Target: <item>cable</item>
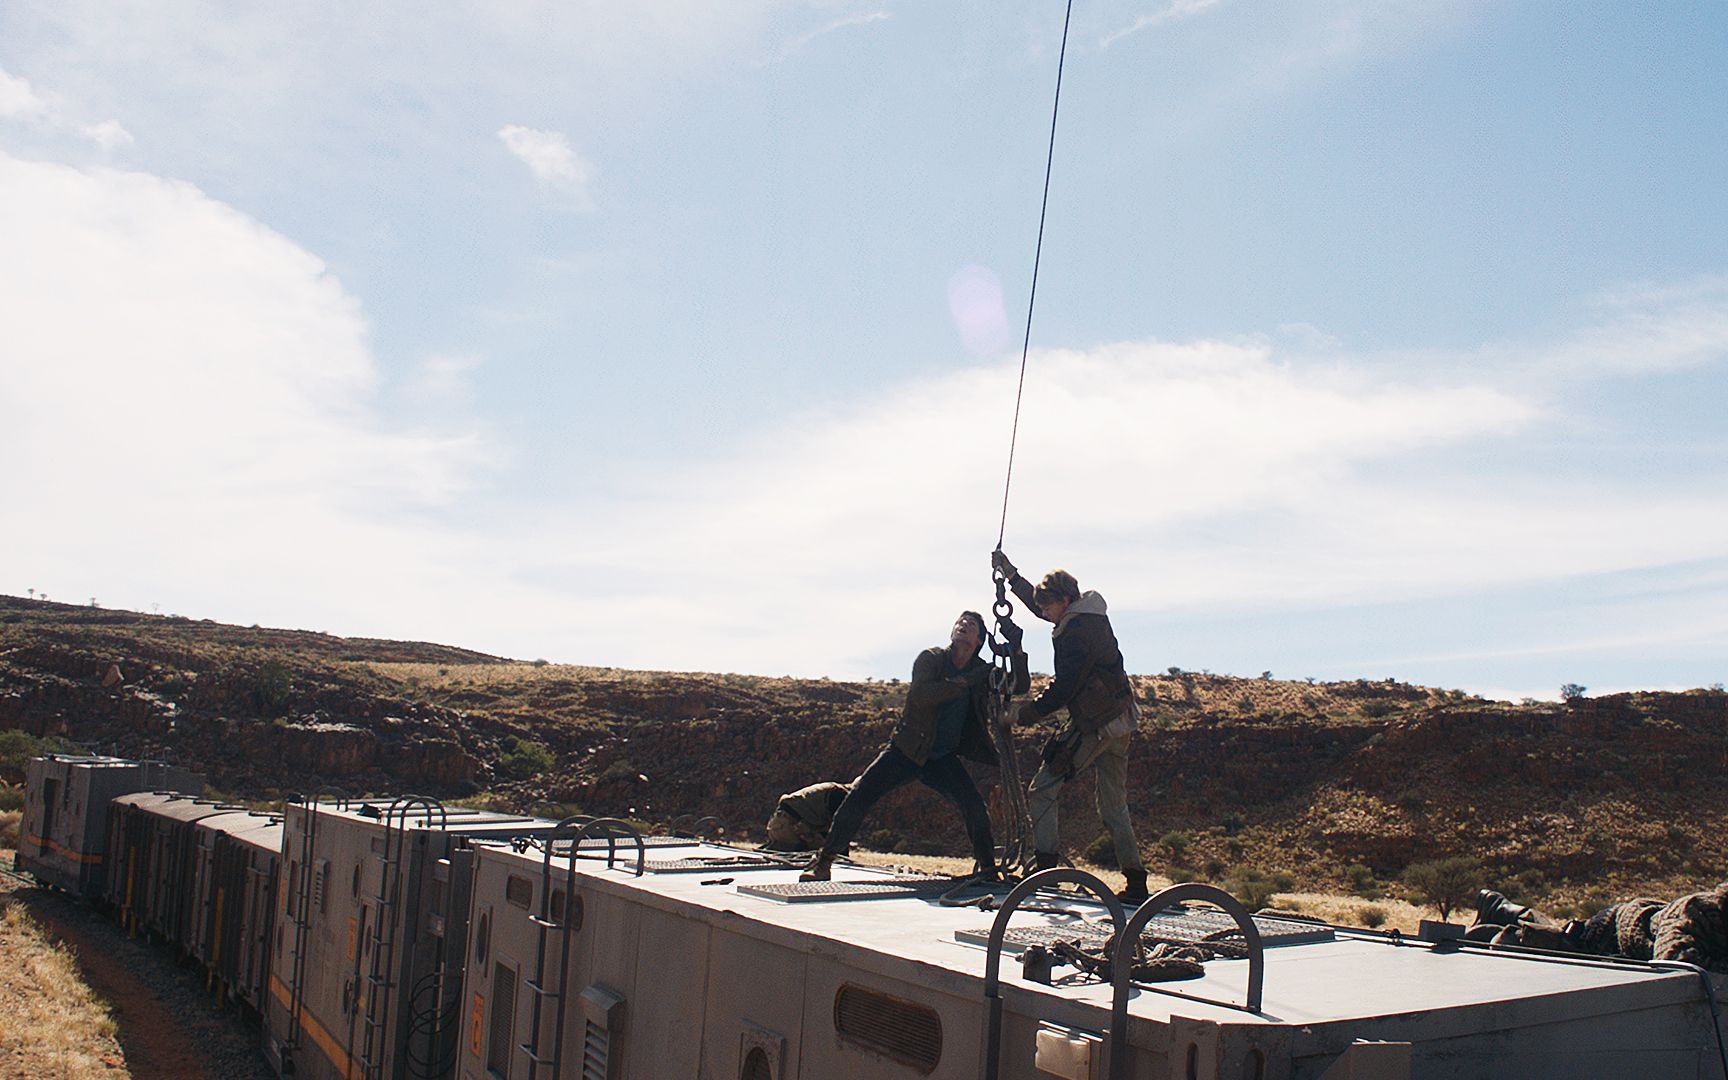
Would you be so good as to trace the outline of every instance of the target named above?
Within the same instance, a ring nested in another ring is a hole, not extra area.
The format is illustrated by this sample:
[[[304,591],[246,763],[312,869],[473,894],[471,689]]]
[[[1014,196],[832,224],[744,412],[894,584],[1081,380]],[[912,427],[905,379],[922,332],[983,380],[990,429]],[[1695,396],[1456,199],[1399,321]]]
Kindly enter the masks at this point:
[[[1050,187],[1063,71],[1073,0],[1067,2],[1053,105],[1043,191],[1025,331],[1004,489],[1003,505],[997,547],[1000,551],[1004,537],[1019,417],[1026,369],[1039,269]]]

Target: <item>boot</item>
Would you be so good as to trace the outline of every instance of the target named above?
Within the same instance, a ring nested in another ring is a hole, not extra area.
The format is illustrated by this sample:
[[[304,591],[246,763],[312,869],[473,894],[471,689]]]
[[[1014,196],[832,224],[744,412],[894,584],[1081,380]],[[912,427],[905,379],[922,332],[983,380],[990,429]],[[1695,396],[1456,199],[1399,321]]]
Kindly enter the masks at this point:
[[[834,856],[826,851],[819,851],[812,859],[806,868],[799,876],[799,882],[829,881],[831,877],[831,867]]]
[[[1143,869],[1126,869],[1124,873],[1126,883],[1124,888],[1117,894],[1117,898],[1127,904],[1138,904],[1149,898],[1149,894],[1147,886],[1147,872]]]
[[[1035,851],[1035,872],[1056,868],[1060,862],[1060,854],[1051,852]]]
[[[1487,889],[1481,889],[1478,893],[1476,912],[1476,923],[1509,926],[1515,925],[1522,921],[1530,912],[1529,908],[1512,903],[1501,893]]]

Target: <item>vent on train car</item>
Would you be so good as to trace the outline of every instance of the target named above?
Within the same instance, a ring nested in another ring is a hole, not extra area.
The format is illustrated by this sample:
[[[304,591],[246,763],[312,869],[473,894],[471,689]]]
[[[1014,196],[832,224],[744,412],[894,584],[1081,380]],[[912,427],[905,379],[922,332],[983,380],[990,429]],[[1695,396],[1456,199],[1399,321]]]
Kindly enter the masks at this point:
[[[941,1059],[943,1035],[940,1017],[933,1009],[847,983],[836,994],[834,1005],[834,1025],[840,1037],[862,1048],[901,1062],[924,1074],[934,1071]]]
[[[506,900],[512,905],[525,909],[529,908],[534,894],[533,883],[526,877],[512,874],[507,877],[505,893]]]
[[[783,1035],[745,1020],[740,1039],[740,1055],[739,1074],[740,1080],[780,1080],[784,1073],[784,1065],[786,1054],[786,1041]]]
[[[624,998],[598,983],[584,990],[581,995],[581,1004],[584,1021],[584,1033],[581,1062],[580,1080],[614,1080],[621,1068],[621,1052],[618,1044],[621,1034]]]
[[[328,859],[319,859],[315,864],[312,883],[312,905],[321,913],[326,913],[328,909],[326,888],[330,864]]]
[[[740,1075],[740,1080],[776,1080],[766,1053],[759,1047],[752,1047],[744,1060]]]
[[[487,1062],[488,1071],[498,1077],[509,1078],[514,1048],[515,1007],[517,992],[517,971],[500,961],[495,965],[492,990],[493,996]]]

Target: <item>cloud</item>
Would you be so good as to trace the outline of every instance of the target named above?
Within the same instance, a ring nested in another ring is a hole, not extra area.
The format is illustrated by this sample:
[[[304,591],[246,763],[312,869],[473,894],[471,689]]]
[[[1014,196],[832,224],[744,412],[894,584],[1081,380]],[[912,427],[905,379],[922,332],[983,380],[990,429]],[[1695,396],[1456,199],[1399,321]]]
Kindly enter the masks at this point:
[[[350,618],[375,627],[450,581],[446,557],[467,543],[460,529],[428,529],[488,466],[488,450],[465,431],[390,430],[377,417],[378,378],[359,305],[314,256],[189,185],[133,172],[43,164],[0,155],[0,233],[8,237],[0,277],[9,312],[0,324],[1,459],[24,464],[0,473],[0,529],[7,537],[7,562],[29,568],[39,588],[75,581],[74,591],[143,607],[154,601],[249,622],[265,615],[310,626]]]
[[[888,20],[892,17],[889,11],[877,10],[848,15],[828,22],[818,28],[795,35],[788,39],[780,51],[782,57],[795,53],[817,38],[842,29]]]
[[[509,151],[526,165],[539,182],[562,193],[577,210],[593,210],[594,204],[589,188],[594,176],[594,167],[574,151],[565,135],[559,132],[543,131],[518,125],[508,125],[499,130],[498,136]]]
[[[11,120],[50,134],[70,134],[93,143],[104,151],[111,151],[133,143],[132,135],[117,121],[110,119],[92,123],[81,122],[72,118],[72,111],[58,95],[40,93],[26,80],[0,69],[0,120]]]
[[[1543,355],[1543,369],[1581,374],[1618,375],[1674,371],[1728,360],[1728,277],[1709,275],[1679,283],[1630,285],[1604,292],[1595,298],[1601,321],[1575,334]]]
[[[1172,0],[1155,12],[1139,16],[1129,25],[1104,36],[1099,42],[1100,48],[1107,48],[1117,41],[1146,29],[1173,20],[1189,17],[1217,6],[1222,0]]]

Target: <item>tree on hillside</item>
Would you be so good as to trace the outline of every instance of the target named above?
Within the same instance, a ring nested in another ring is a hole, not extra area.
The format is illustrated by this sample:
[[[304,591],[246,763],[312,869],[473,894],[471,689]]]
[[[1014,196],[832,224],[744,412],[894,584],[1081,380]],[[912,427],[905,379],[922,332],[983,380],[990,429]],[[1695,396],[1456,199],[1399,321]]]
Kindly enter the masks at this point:
[[[1413,901],[1437,908],[1442,921],[1448,920],[1451,912],[1468,904],[1480,889],[1483,878],[1483,868],[1476,858],[1468,856],[1455,856],[1449,858],[1409,865],[1400,878],[1409,890]]]
[[[1587,687],[1576,683],[1565,683],[1560,689],[1561,698],[1565,701],[1570,702],[1584,698],[1587,692]]]

